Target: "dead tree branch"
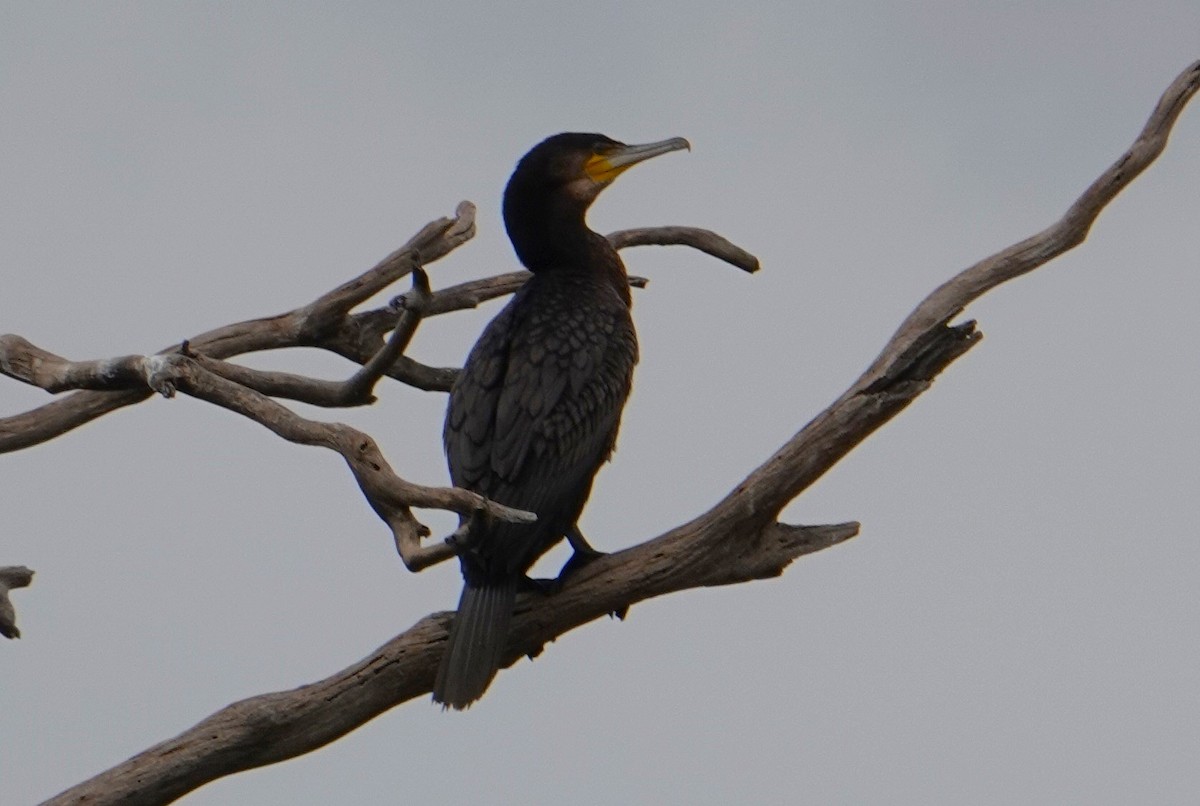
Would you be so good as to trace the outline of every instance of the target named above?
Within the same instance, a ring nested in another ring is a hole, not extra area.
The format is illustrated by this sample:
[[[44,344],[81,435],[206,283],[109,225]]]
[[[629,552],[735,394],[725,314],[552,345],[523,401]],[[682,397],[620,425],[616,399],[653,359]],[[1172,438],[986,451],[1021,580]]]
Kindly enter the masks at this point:
[[[461,488],[432,488],[408,482],[394,473],[375,441],[368,435],[345,424],[320,422],[303,418],[265,395],[204,370],[198,363],[182,355],[159,356],[146,379],[147,384],[167,395],[179,390],[254,420],[285,440],[300,444],[326,447],[342,456],[372,508],[392,531],[398,552],[409,569],[416,572],[453,556],[453,549],[442,541],[423,547],[420,541],[430,533],[410,512],[413,507],[445,509],[467,517],[481,510],[501,520],[526,521],[534,519],[532,514],[501,505]]]
[[[700,228],[674,226],[670,227],[640,228],[617,231],[607,236],[616,248],[647,245],[686,245],[713,256],[749,273],[758,272],[760,265],[757,258],[716,233]]]
[[[9,591],[16,588],[26,587],[31,584],[34,572],[25,566],[8,566],[0,568],[0,635],[10,639],[20,638],[20,632],[16,625],[15,610],[9,597]]]
[[[1188,67],[1170,86],[1132,147],[1072,204],[1066,215],[1050,228],[967,269],[929,295],[905,321],[864,375],[709,511],[653,539],[590,563],[553,596],[528,595],[519,601],[507,653],[507,663],[538,654],[547,642],[578,626],[608,614],[623,615],[631,605],[686,588],[731,584],[778,575],[796,557],[840,543],[857,533],[857,523],[815,527],[793,526],[776,521],[783,508],[851,450],[925,391],[941,371],[981,339],[973,322],[949,324],[970,302],[997,285],[1035,269],[1082,241],[1101,210],[1162,152],[1174,121],[1200,86],[1199,61]],[[228,706],[177,737],[152,748],[52,799],[49,804],[166,803],[218,777],[297,756],[326,744],[394,706],[430,691],[451,615],[438,613],[428,616],[365,659],[324,680],[289,691],[262,695]],[[181,372],[174,382],[191,385],[210,382]],[[196,386],[189,392],[204,398],[204,388]],[[179,368],[195,366],[178,358]]]
[[[362,368],[345,381],[338,382],[321,380],[289,373],[260,371],[216,359],[194,352],[188,342],[183,345],[183,351],[210,372],[267,396],[295,400],[318,406],[340,408],[367,405],[375,402],[374,387],[400,357],[411,341],[421,320],[426,314],[432,298],[427,275],[422,269],[416,268],[412,271],[414,284],[411,292],[396,299],[391,318],[394,324],[391,335],[381,349],[363,362]],[[395,308],[401,311],[397,322]]]
[[[189,349],[211,370],[270,395],[335,407],[368,404],[370,395],[355,388],[368,376],[360,375],[349,383],[323,382],[276,373],[263,373],[215,362],[253,352],[294,347],[313,347],[330,351],[362,365],[379,355],[379,365],[371,370],[425,391],[449,391],[458,369],[428,367],[402,354],[409,338],[395,340],[398,348],[390,364],[380,348],[397,324],[397,312],[389,306],[354,314],[349,312],[406,275],[448,254],[474,236],[474,205],[462,201],[454,217],[434,220],[373,268],[306,305],[284,314],[229,325],[186,339]],[[117,409],[146,400],[151,391],[141,385],[140,355],[71,363],[32,344],[18,335],[0,335],[0,373],[53,392],[85,390],[24,413],[0,419],[0,454],[15,451],[52,439]],[[757,259],[714,233],[685,227],[664,227],[616,232],[610,236],[618,247],[649,244],[690,246],[742,267],[757,266]],[[528,279],[528,272],[518,271],[429,292],[411,326],[423,318],[476,307],[486,301],[513,293]],[[632,287],[645,287],[645,278],[630,277]],[[158,354],[177,351],[176,344]]]
[[[113,410],[145,399],[151,390],[170,396],[178,389],[254,419],[287,440],[336,449],[346,461],[373,510],[388,526],[405,566],[415,572],[453,557],[453,548],[442,541],[421,545],[431,532],[412,515],[412,507],[444,508],[468,517],[476,509],[504,518],[529,516],[464,491],[422,487],[395,476],[373,439],[344,425],[320,423],[300,417],[269,399],[286,398],[329,408],[371,404],[374,386],[385,373],[425,389],[448,390],[458,370],[428,368],[403,355],[423,317],[474,307],[485,300],[512,293],[528,278],[528,272],[515,272],[433,293],[421,264],[442,257],[474,235],[474,207],[466,202],[460,204],[455,218],[434,221],[373,268],[302,307],[285,314],[222,327],[151,356],[133,355],[93,361],[69,361],[12,334],[0,336],[0,372],[53,393],[71,390],[86,390],[28,413],[0,421],[0,453],[38,443]],[[346,381],[326,381],[289,373],[254,370],[222,359],[252,351],[302,346],[331,349],[363,366]],[[713,234],[680,226],[639,231],[639,242],[696,246],[712,254],[754,257]],[[410,273],[414,278],[413,289],[385,307],[357,315],[350,311]],[[630,278],[633,286],[644,286],[643,278]]]
[[[335,339],[340,334],[350,309],[380,292],[419,266],[428,265],[469,240],[474,235],[474,207],[468,202],[460,203],[455,217],[432,221],[401,247],[371,269],[304,306],[279,315],[224,326],[188,339],[191,349],[210,358],[223,359],[252,352],[298,346],[321,346],[326,339]],[[120,388],[127,379],[118,373],[111,386],[81,385],[48,387],[36,381],[44,371],[36,363],[51,354],[44,351],[29,358],[23,352],[33,346],[18,336],[0,336],[0,373],[55,392],[71,387],[85,390],[22,414],[0,419],[0,453],[15,451],[52,439],[110,412],[145,400],[152,391],[135,385],[113,392],[99,390]],[[103,370],[109,359],[88,367],[82,361],[73,368],[84,380],[103,384]],[[403,382],[415,362],[399,362],[387,373]],[[386,330],[380,330],[360,363],[364,363],[379,350]],[[116,360],[123,371],[133,370],[131,363],[135,356]],[[417,372],[418,381],[428,381],[425,373]],[[159,354],[177,351],[174,345]],[[394,314],[388,330],[396,323]],[[64,372],[60,365],[53,371]]]

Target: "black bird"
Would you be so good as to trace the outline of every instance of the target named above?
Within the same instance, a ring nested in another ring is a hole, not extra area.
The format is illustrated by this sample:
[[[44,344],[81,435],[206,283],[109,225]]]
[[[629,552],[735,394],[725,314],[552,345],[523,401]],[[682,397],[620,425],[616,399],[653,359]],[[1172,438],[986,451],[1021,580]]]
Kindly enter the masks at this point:
[[[586,227],[585,214],[591,203],[621,172],[641,161],[690,146],[682,137],[643,145],[627,145],[599,134],[563,133],[544,140],[521,159],[507,185],[503,203],[504,223],[518,258],[534,274],[488,326],[474,346],[450,394],[443,435],[452,482],[502,504],[536,513],[536,523],[518,524],[474,519],[466,535],[458,541],[464,587],[433,691],[434,701],[462,710],[481,697],[502,662],[518,588],[535,560],[566,536],[575,550],[570,566],[595,554],[575,525],[587,499],[597,470],[611,456],[639,352],[630,310],[631,298],[624,264],[607,239]]]

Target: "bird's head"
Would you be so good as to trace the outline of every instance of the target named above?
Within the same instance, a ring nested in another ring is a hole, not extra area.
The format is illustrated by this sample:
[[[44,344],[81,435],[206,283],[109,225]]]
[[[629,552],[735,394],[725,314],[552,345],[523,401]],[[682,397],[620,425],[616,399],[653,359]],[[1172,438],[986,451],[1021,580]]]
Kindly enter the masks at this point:
[[[674,138],[646,144],[628,145],[603,135],[591,133],[563,133],[549,137],[530,150],[519,162],[506,188],[504,198],[504,218],[509,234],[523,261],[529,268],[539,252],[549,254],[536,241],[552,238],[555,230],[561,233],[576,225],[582,232],[587,209],[604,188],[630,167],[651,158],[677,150],[691,149],[687,139]]]

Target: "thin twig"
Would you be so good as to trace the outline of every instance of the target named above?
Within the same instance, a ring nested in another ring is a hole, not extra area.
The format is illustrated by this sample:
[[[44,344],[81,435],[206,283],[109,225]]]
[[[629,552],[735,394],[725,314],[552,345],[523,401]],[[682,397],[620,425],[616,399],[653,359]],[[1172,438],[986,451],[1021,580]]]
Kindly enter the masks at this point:
[[[652,245],[683,245],[692,247],[750,273],[757,272],[761,266],[755,256],[714,232],[701,228],[678,226],[655,227],[621,230],[608,234],[608,239],[618,249],[635,246]]]

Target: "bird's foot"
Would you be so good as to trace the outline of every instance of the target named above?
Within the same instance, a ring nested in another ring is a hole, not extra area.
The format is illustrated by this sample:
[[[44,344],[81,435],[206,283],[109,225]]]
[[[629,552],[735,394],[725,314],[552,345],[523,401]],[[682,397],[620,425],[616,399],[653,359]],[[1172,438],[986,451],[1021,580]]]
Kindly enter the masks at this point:
[[[592,547],[580,530],[578,524],[574,524],[566,531],[565,536],[568,542],[577,555],[582,554],[589,555],[593,558],[603,554]]]
[[[560,587],[570,577],[597,559],[607,554],[584,544],[587,548],[581,550],[577,547],[569,560],[565,563],[560,571],[556,581]]]
[[[596,559],[605,555],[605,553],[593,548],[583,535],[577,524],[573,524],[565,535],[574,552],[571,558],[564,564],[558,576],[558,582],[560,587],[568,578]]]
[[[598,551],[589,547],[584,551],[576,550],[570,559],[564,565],[556,578],[536,578],[524,576],[519,583],[518,590],[524,592],[532,592],[544,596],[551,596],[558,593],[569,578],[584,567],[599,558],[605,556],[605,552]]]
[[[527,576],[523,576],[518,585],[518,590],[522,592],[529,592],[536,593],[543,596],[549,596],[557,593],[561,587],[561,583],[560,579],[534,578]]]

